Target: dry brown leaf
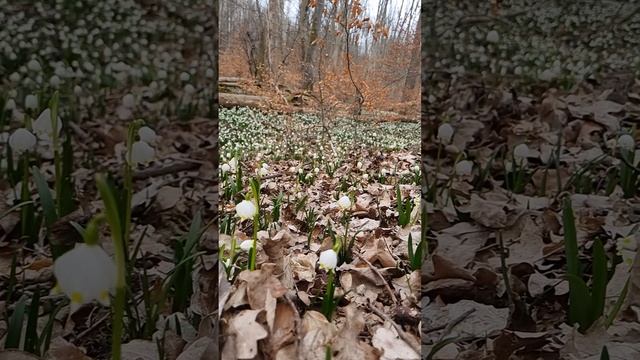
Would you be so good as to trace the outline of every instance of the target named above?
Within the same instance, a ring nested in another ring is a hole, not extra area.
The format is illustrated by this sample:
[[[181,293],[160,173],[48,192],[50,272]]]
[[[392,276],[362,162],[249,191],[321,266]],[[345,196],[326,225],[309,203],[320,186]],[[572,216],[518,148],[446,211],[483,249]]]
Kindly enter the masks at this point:
[[[268,337],[268,332],[261,324],[256,321],[256,317],[264,310],[244,310],[233,316],[229,323],[229,332],[235,339],[235,351],[237,359],[252,359],[258,354],[258,341]]]
[[[75,345],[67,341],[61,337],[55,337],[51,342],[50,347],[45,356],[45,359],[50,360],[91,360],[91,358],[87,355]]]
[[[385,327],[378,327],[373,335],[372,342],[373,346],[379,350],[382,354],[380,358],[382,360],[390,360],[403,359],[407,360],[420,359],[420,355],[415,352],[412,347],[399,337],[393,328],[390,329]]]
[[[378,263],[384,267],[396,267],[396,262],[392,255],[389,253],[388,248],[384,239],[382,238],[377,238],[372,236],[368,238],[366,243],[362,249],[362,257],[368,261],[373,264]]]
[[[159,357],[157,348],[157,344],[153,341],[140,339],[136,339],[122,345],[122,356],[123,360],[159,360]]]
[[[287,290],[281,283],[273,273],[275,266],[274,264],[264,264],[261,268],[253,271],[245,270],[238,275],[238,280],[242,282],[246,282],[247,286],[246,290],[248,302],[252,309],[263,309],[264,307],[267,290],[269,290],[273,296],[277,298],[284,295],[287,291]]]

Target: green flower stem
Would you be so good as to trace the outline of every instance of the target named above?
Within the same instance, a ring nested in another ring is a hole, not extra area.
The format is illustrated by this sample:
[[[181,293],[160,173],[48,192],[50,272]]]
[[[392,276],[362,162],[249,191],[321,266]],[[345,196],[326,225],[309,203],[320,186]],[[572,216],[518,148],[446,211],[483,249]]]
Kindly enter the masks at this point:
[[[255,270],[256,266],[257,241],[257,235],[259,227],[259,210],[258,210],[253,220],[253,232],[252,241],[253,239],[252,248],[250,253],[250,257],[249,268],[251,271]]]
[[[328,270],[327,286],[323,300],[323,304],[322,307],[323,313],[328,320],[331,321],[333,310],[335,307],[334,301],[335,289],[335,283],[334,285],[335,277],[335,270]]]
[[[257,234],[259,230],[260,226],[260,177],[251,180],[251,188],[253,197],[255,201],[256,211],[253,221],[253,240],[252,249],[250,253],[249,269],[251,271],[255,270],[256,266],[257,244]]]
[[[23,155],[23,173],[21,191],[20,198],[23,203],[29,201],[29,188],[28,184],[29,178],[29,155],[27,151]],[[24,236],[27,232],[30,225],[30,221],[28,221],[30,214],[33,210],[33,206],[32,205],[28,206],[24,206],[21,211],[21,235]]]
[[[131,123],[128,129],[126,157],[124,172],[124,184],[126,193],[125,204],[125,215],[124,220],[125,222],[123,231],[123,244],[124,246],[128,245],[130,234],[131,216],[132,210],[131,206],[132,202],[132,191],[133,185],[132,174],[133,170],[131,165],[132,159],[132,146],[135,140],[136,131],[139,126],[139,120]]]
[[[112,360],[121,360],[121,345],[123,330],[123,322],[125,302],[126,286],[126,259],[124,249],[123,233],[122,232],[118,207],[116,200],[103,174],[97,174],[96,179],[97,187],[105,206],[106,218],[111,230],[114,247],[115,260],[117,269],[116,286],[116,294],[114,304],[114,310],[112,330]]]
[[[54,187],[56,198],[56,207],[59,213],[62,206],[62,167],[61,158],[58,150],[59,146],[58,122],[59,94],[56,90],[51,99],[49,105],[52,124],[52,143],[54,155],[55,182]]]

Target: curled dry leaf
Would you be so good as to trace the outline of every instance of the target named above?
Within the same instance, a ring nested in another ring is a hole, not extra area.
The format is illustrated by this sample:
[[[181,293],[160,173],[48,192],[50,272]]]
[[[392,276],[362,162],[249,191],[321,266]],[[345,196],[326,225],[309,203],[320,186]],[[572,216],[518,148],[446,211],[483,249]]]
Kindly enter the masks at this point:
[[[372,341],[374,347],[379,350],[382,354],[380,358],[382,360],[406,359],[407,360],[420,359],[420,355],[415,352],[412,347],[399,337],[395,329],[381,326],[376,329]]]
[[[285,294],[287,290],[273,273],[275,266],[274,264],[263,264],[262,268],[254,271],[245,270],[238,275],[238,281],[247,283],[246,292],[248,302],[252,309],[263,309],[265,305],[265,299],[268,290],[273,297],[279,297]]]
[[[229,333],[234,337],[235,347],[235,355],[237,359],[252,359],[258,354],[258,341],[267,337],[269,333],[263,326],[263,325],[256,321],[256,317],[264,310],[244,310],[232,317],[229,323]]]

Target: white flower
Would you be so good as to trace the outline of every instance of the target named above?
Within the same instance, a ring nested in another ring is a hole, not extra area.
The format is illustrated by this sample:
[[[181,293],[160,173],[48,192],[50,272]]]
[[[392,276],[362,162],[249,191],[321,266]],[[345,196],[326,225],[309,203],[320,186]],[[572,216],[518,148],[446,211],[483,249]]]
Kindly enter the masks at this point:
[[[296,173],[297,171],[296,167],[293,166],[289,168],[289,172],[292,173]]]
[[[314,173],[317,174],[320,172],[320,169],[316,167],[315,169],[314,167]]]
[[[66,294],[71,300],[71,311],[73,312],[79,308],[83,304],[96,300],[105,306],[109,306],[109,293],[112,292],[116,284],[116,267],[113,261],[101,247],[96,245],[81,244],[77,244],[74,248],[56,259],[53,269],[57,282],[56,288]]]
[[[351,202],[350,198],[346,195],[345,195],[341,197],[337,202],[338,207],[343,210],[347,210],[347,209],[351,208]]]
[[[37,109],[38,105],[38,99],[36,95],[30,94],[25,97],[25,107],[28,109]]]
[[[473,162],[468,160],[463,160],[458,162],[455,166],[455,173],[459,176],[467,176],[471,174],[473,167]]]
[[[75,85],[73,89],[74,94],[76,95],[80,95],[82,92],[82,87],[78,85]]]
[[[8,110],[13,110],[16,108],[16,104],[14,99],[8,99],[5,104],[4,110],[10,111]]]
[[[635,147],[635,142],[632,136],[628,134],[622,134],[618,139],[618,146],[622,149],[626,151],[630,151],[634,149]]]
[[[34,148],[36,143],[36,137],[29,131],[23,128],[21,128],[16,130],[10,135],[9,140],[9,145],[13,151],[17,154],[19,154],[25,151],[30,150]]]
[[[454,130],[452,126],[448,123],[444,123],[438,128],[437,139],[441,142],[445,144],[447,144],[451,142],[453,135]]]
[[[189,81],[190,77],[190,74],[186,72],[182,72],[180,75],[180,80],[184,82]]]
[[[36,134],[43,137],[49,137],[53,136],[53,121],[51,116],[51,112],[49,108],[47,108],[41,113],[33,124],[33,129]],[[60,116],[58,116],[56,126],[58,134],[62,127],[62,122]]]
[[[239,247],[244,251],[247,252],[249,252],[253,246],[253,240],[244,240],[240,245]]]
[[[221,164],[221,169],[223,173],[229,172],[231,170],[231,166],[229,164],[225,163],[222,166]]]
[[[57,88],[60,86],[61,82],[60,78],[56,75],[54,75],[50,78],[49,82],[52,87]]]
[[[152,143],[156,140],[157,136],[154,130],[146,126],[142,126],[138,131],[138,135],[140,138],[140,140],[148,143]]]
[[[236,216],[240,217],[243,220],[252,218],[257,214],[257,210],[256,206],[252,201],[244,200],[237,204],[235,208],[236,212]]]
[[[154,148],[150,146],[150,145],[143,141],[137,141],[132,144],[131,151],[131,165],[135,165],[140,163],[145,164],[151,161],[155,156],[155,152]]]
[[[332,249],[331,249],[323,251],[320,255],[319,260],[320,267],[325,268],[323,269],[331,270],[335,269],[336,265],[337,265],[338,257],[337,253]]]
[[[358,169],[362,168],[363,164],[361,161],[358,161],[357,166],[357,168],[360,168]]]
[[[259,175],[260,176],[262,177],[268,175],[268,169],[267,169],[263,167],[259,168],[261,169],[256,169],[256,171]]]
[[[130,93],[123,96],[122,100],[122,104],[125,108],[129,109],[133,109],[135,106],[135,97],[131,94]]]
[[[230,165],[232,173],[233,171],[234,173],[237,167],[238,163],[238,162],[236,158],[235,157],[231,159],[228,164]]]
[[[526,160],[529,155],[529,150],[528,146],[524,143],[523,143],[516,146],[513,151],[513,156],[516,161],[516,162],[520,162],[524,160]]]
[[[500,38],[498,32],[494,30],[492,30],[487,33],[486,40],[487,41],[491,43],[498,43]]]
[[[184,86],[184,91],[186,95],[190,95],[194,94],[196,90],[193,85],[189,84],[188,84]]]
[[[41,71],[41,66],[39,62],[37,60],[33,59],[27,63],[27,68],[32,71],[37,72]]]
[[[369,174],[366,173],[362,175],[363,180],[367,181],[369,178]]]

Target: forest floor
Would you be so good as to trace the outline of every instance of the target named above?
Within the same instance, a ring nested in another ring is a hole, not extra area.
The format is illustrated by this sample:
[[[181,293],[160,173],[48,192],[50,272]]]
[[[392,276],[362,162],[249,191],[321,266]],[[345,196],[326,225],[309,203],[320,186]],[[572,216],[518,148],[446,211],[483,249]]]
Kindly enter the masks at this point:
[[[375,123],[338,118],[324,124],[319,116],[310,114],[274,114],[246,108],[223,109],[220,113],[221,166],[220,207],[220,298],[222,358],[325,359],[328,351],[336,359],[368,359],[400,357],[410,359],[419,359],[420,278],[419,265],[412,267],[408,257],[409,238],[413,238],[413,247],[417,248],[420,237],[419,198],[419,123]],[[332,278],[320,264],[320,254],[338,244],[354,244],[338,261],[335,271],[335,311],[322,313],[325,290]],[[250,220],[238,219],[236,207],[244,198],[260,205],[257,217]],[[256,270],[248,270],[254,231],[257,239]],[[337,201],[344,196],[349,196],[350,206],[341,210]],[[402,225],[399,224],[398,194],[403,198]],[[259,200],[255,201],[254,188],[259,187]]]
[[[0,65],[0,147],[2,170],[0,184],[0,306],[0,359],[111,359],[112,309],[91,300],[73,312],[67,293],[55,294],[53,286],[61,281],[54,274],[56,249],[71,249],[83,241],[82,231],[94,216],[106,210],[96,187],[96,174],[109,174],[123,221],[126,191],[131,191],[132,216],[126,256],[127,284],[122,359],[163,359],[196,358],[217,353],[215,338],[217,291],[215,287],[217,228],[211,223],[216,213],[213,157],[217,140],[214,133],[211,43],[211,8],[186,1],[160,1],[150,5],[132,1],[108,2],[85,9],[82,2],[56,2],[56,9],[51,4],[1,1],[4,19],[0,38],[9,52]],[[57,105],[61,127],[56,159],[51,134],[37,133],[37,121],[56,92],[60,95]],[[132,187],[126,186],[126,157],[129,140],[147,143],[155,152],[148,162],[132,166]],[[11,139],[19,127],[36,134],[38,139],[28,151],[18,154]],[[106,225],[99,227],[98,244],[114,259],[113,231]],[[87,275],[82,286],[88,286],[92,259],[77,262],[74,273]],[[156,136],[138,134],[133,119],[140,119]],[[55,164],[59,159],[64,176],[58,176]],[[59,186],[67,190],[61,193],[54,192]]]
[[[433,95],[429,100],[429,121],[434,125],[423,148],[426,191],[422,194],[427,204],[429,255],[423,270],[422,356],[431,359],[631,359],[640,357],[637,335],[639,330],[640,256],[636,253],[640,220],[640,205],[638,189],[638,118],[640,111],[640,82],[617,82],[616,86],[593,86],[594,81],[581,83],[568,90],[557,90],[544,83],[536,84],[544,91],[513,91],[506,87],[490,87],[478,79],[462,76],[450,82],[449,92]],[[570,199],[575,227],[565,206],[566,199]],[[581,324],[574,327],[567,322],[569,318]],[[453,130],[452,140],[448,142],[447,130]],[[575,235],[577,247],[572,246],[571,234]],[[444,120],[452,127],[439,128]],[[610,357],[601,357],[605,347]]]

